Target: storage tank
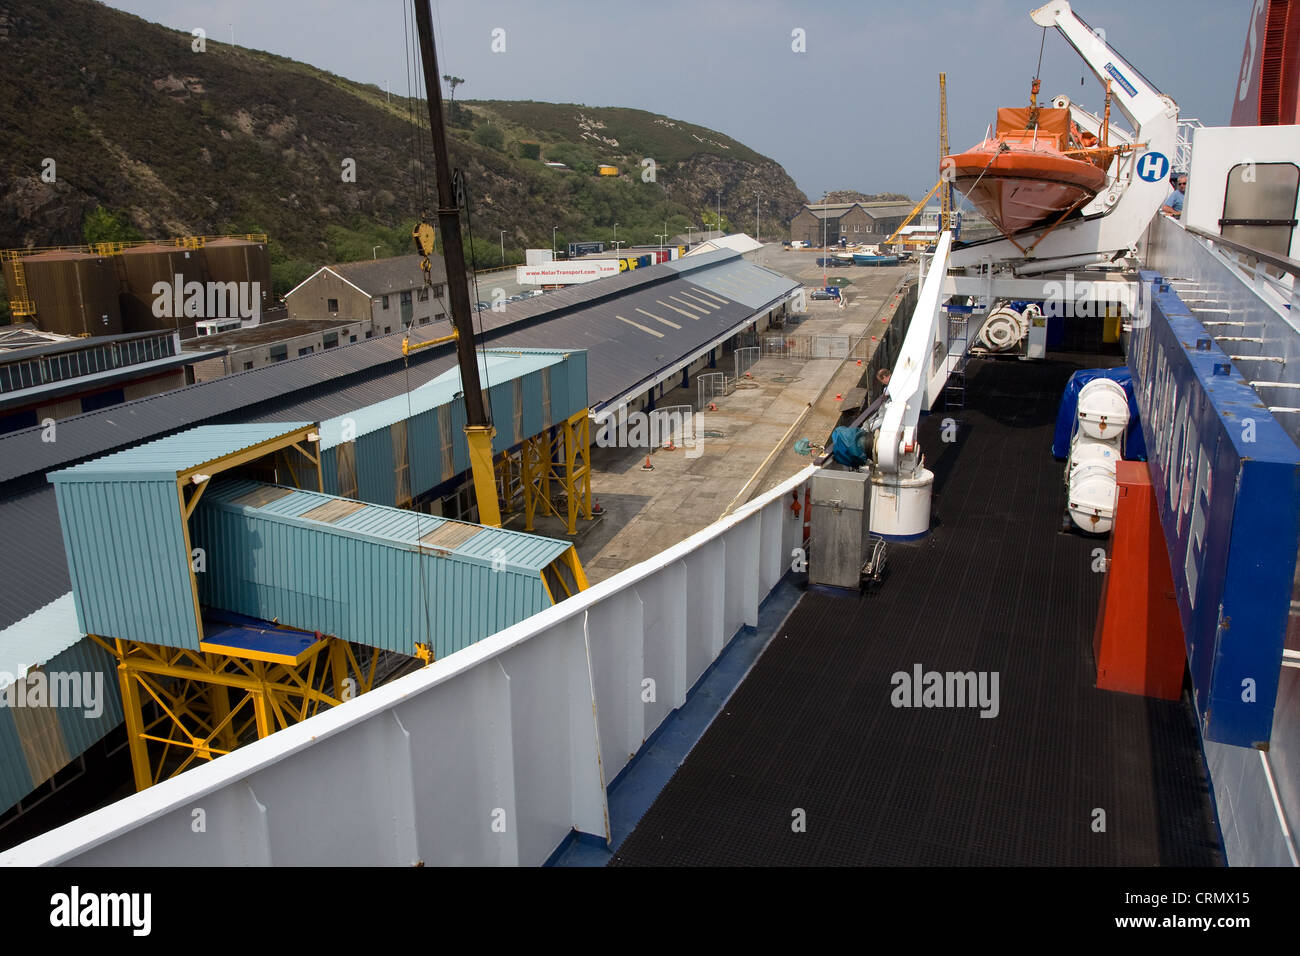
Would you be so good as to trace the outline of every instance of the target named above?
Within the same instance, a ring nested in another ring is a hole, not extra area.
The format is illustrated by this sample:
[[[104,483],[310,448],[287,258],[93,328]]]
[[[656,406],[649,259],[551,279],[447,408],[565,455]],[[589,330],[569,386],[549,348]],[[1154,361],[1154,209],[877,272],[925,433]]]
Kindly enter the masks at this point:
[[[1117,463],[1123,459],[1120,447],[1122,432],[1115,433],[1110,439],[1098,439],[1079,429],[1072,439],[1066,474],[1069,515],[1075,525],[1085,532],[1100,534],[1108,533],[1112,528],[1115,510]]]
[[[204,314],[184,316],[184,285],[190,282],[203,283],[202,265],[198,251],[160,244],[148,244],[124,249],[118,257],[126,291],[122,292],[120,297],[124,330],[128,332],[150,331],[160,329],[179,329],[183,338],[194,336],[194,322]],[[179,275],[182,289],[181,301],[176,303],[174,292],[159,304],[162,315],[155,314],[155,303],[160,298],[154,291],[155,284],[164,283],[172,290]]]
[[[119,284],[115,266],[111,258],[72,251],[55,250],[22,257],[21,262],[28,296],[35,305],[34,325],[45,331],[67,335],[98,335],[119,334],[122,330],[122,319],[118,298]],[[7,289],[11,298],[15,297],[14,264],[6,261],[5,276]]]
[[[1083,531],[1096,534],[1108,534],[1113,525],[1116,502],[1116,458],[1107,456],[1095,458],[1073,469],[1070,474],[1068,488],[1068,507],[1071,520]]]
[[[273,294],[269,255],[266,244],[237,238],[221,238],[208,241],[203,248],[209,278],[214,282],[225,283],[234,282],[239,283],[240,304],[251,304],[252,316],[240,314],[239,318],[253,318],[260,322],[263,312],[273,304]],[[214,319],[220,316],[207,316]]]
[[[1123,436],[1129,420],[1129,411],[1127,395],[1123,387],[1112,379],[1096,378],[1086,384],[1079,392],[1077,405],[1078,429],[1092,438],[1115,439]]]

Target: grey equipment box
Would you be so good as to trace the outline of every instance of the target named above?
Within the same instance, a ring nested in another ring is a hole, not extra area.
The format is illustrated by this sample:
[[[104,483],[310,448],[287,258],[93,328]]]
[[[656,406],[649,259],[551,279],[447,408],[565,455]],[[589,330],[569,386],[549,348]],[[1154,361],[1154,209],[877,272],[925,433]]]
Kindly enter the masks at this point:
[[[824,468],[813,475],[811,489],[811,552],[809,560],[809,582],[856,590],[860,587],[860,572],[869,556],[870,473]]]

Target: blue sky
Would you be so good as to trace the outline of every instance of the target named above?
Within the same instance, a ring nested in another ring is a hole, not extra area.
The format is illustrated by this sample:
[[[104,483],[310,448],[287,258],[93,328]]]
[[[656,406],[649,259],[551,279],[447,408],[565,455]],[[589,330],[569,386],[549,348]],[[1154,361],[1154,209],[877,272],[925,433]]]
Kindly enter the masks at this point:
[[[998,106],[1026,104],[1043,33],[1028,17],[1040,0],[802,0],[583,0],[433,0],[441,70],[467,79],[456,95],[474,99],[528,99],[641,108],[718,129],[781,163],[812,200],[831,188],[903,192],[919,199],[938,178],[937,72],[947,71],[951,146],[962,149],[981,139]],[[296,59],[356,80],[406,91],[403,16],[408,0],[109,0],[109,5],[176,29],[204,28],[212,40],[234,42]],[[1074,9],[1188,115],[1211,125],[1227,125],[1251,7],[1251,2],[1079,0]],[[1102,89],[1055,30],[1048,32],[1041,73],[1044,96],[1062,93],[1099,112]],[[804,30],[806,53],[791,50],[794,29]],[[492,52],[493,30],[504,30],[505,52]]]

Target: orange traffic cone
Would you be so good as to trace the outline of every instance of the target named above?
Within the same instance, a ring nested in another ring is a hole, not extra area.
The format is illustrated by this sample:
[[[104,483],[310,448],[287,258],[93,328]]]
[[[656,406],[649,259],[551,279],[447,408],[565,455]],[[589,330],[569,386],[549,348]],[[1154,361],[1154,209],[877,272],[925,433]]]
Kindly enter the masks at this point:
[[[641,466],[643,470],[653,470],[654,468],[651,462],[650,455],[647,453],[644,464]]]

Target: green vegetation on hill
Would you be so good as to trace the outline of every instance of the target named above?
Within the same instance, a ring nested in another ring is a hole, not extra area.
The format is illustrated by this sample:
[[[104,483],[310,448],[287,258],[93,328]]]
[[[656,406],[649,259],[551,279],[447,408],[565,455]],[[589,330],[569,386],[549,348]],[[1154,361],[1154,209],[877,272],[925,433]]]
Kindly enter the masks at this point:
[[[823,198],[819,200],[819,204],[829,204],[859,202],[866,202],[911,201],[906,194],[890,193],[867,194],[854,190],[835,190],[826,193]]]
[[[111,242],[125,242],[144,238],[124,214],[109,211],[102,206],[98,206],[86,215],[83,225],[83,239],[88,244]]]
[[[321,264],[412,252],[409,227],[420,215],[432,215],[432,195],[421,205],[416,175],[429,148],[414,149],[411,116],[425,106],[278,56],[208,40],[204,52],[194,51],[194,38],[87,0],[46,0],[10,7],[4,69],[0,76],[0,248],[81,243],[90,239],[261,232],[269,234],[276,291],[282,294]],[[472,209],[473,255],[481,267],[499,264],[502,229],[507,261],[523,261],[523,249],[566,242],[614,238],[636,245],[704,226],[703,209],[712,214],[720,194],[723,217],[752,230],[755,191],[762,193],[764,232],[778,236],[806,199],[779,165],[718,132],[639,110],[561,104],[457,100],[448,126],[452,163],[462,171]],[[56,160],[56,181],[41,179],[44,159]],[[597,177],[596,165],[616,165],[620,176]],[[642,177],[646,158],[654,160],[654,178]],[[542,161],[565,162],[571,169],[548,168]]]

